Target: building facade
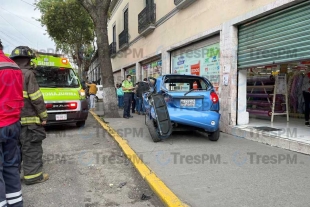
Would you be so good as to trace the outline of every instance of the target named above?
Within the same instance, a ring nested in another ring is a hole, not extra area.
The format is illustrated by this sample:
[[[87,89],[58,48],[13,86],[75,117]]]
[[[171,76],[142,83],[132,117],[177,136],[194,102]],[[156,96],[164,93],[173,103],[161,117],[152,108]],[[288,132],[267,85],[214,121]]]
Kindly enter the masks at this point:
[[[213,84],[220,98],[221,110],[221,131],[231,133],[235,125],[248,125],[250,114],[246,109],[247,105],[247,72],[251,67],[271,65],[277,64],[282,67],[282,63],[310,59],[310,39],[309,34],[310,6],[309,1],[297,0],[203,0],[118,0],[114,7],[108,25],[108,31],[110,46],[110,51],[115,83],[120,83],[127,74],[131,74],[136,82],[148,76],[157,77],[161,75],[173,73],[201,75],[209,79]],[[299,47],[295,58],[290,59],[278,57],[272,57],[268,54],[263,57],[257,56],[257,51],[268,52],[270,48],[276,50],[281,46],[292,49]],[[308,40],[308,46],[304,45]]]
[[[87,72],[86,78],[87,77],[88,77],[88,81],[97,81],[97,84],[100,85],[101,85],[101,71],[98,59],[98,54],[97,51],[93,57],[91,62],[92,62]]]

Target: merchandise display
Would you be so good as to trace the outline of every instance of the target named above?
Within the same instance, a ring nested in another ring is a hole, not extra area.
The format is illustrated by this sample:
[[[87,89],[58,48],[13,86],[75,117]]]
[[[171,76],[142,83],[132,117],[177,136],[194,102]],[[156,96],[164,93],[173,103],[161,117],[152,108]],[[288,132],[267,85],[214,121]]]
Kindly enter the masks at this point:
[[[304,118],[307,110],[309,111],[309,106],[306,110],[305,95],[310,97],[310,82],[306,80],[310,80],[310,66],[304,65],[300,66],[300,62],[299,64],[293,64],[288,66],[285,70],[280,72],[280,65],[269,67],[261,67],[253,69],[254,68],[248,70],[247,83],[247,111],[251,115],[255,115],[256,118],[263,117],[271,117],[271,122],[273,122],[274,115],[286,115],[287,121],[289,121],[289,117]]]

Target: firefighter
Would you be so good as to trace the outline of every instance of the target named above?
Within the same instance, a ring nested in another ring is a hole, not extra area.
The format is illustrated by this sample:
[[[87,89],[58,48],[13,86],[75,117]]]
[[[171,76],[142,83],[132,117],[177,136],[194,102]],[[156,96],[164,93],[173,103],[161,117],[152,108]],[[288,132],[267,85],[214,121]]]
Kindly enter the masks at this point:
[[[15,61],[22,70],[24,82],[23,83],[23,87],[24,107],[21,114],[21,123],[22,127],[21,131],[20,140],[23,164],[24,178],[25,185],[29,185],[43,182],[49,179],[48,174],[42,172],[43,164],[42,158],[43,154],[42,142],[46,137],[46,133],[44,127],[46,125],[47,117],[48,117],[42,93],[41,93],[33,71],[32,72],[31,59],[35,58],[33,51],[29,47],[23,46],[19,46],[12,51],[10,58]]]
[[[1,40],[0,41],[0,75],[1,79],[0,86],[0,138],[0,206],[21,207],[23,206],[23,201],[22,197],[21,184],[19,170],[21,160],[20,155],[20,150],[18,145],[19,135],[21,130],[20,119],[20,115],[23,105],[23,85],[22,73],[19,67],[14,62],[4,55]]]

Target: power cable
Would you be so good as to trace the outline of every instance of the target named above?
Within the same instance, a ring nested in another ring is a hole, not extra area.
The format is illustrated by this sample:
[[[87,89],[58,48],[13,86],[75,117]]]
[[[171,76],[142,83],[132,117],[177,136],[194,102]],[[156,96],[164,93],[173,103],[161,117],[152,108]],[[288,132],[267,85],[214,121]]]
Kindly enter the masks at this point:
[[[23,2],[31,6],[36,7],[34,5],[30,3],[23,0],[20,0]]]
[[[4,18],[1,14],[0,12],[0,17],[3,19],[12,27],[20,34],[26,39],[28,39],[26,40],[30,42],[29,43],[33,44],[28,38],[23,35],[23,33],[18,30]]]
[[[9,38],[15,42],[17,42],[21,43],[21,41],[16,39],[11,36],[7,34],[2,31],[0,31],[2,33]]]
[[[5,38],[2,36],[0,39],[5,40],[1,42],[3,43],[3,45],[7,43],[12,46],[15,47],[16,45],[17,44],[13,44],[13,43],[9,41]]]
[[[2,7],[0,7],[2,10],[7,11],[7,12],[16,16],[26,22],[33,25],[34,26],[40,29],[44,29],[43,28],[36,25],[24,19],[18,15],[15,14],[7,10]]]

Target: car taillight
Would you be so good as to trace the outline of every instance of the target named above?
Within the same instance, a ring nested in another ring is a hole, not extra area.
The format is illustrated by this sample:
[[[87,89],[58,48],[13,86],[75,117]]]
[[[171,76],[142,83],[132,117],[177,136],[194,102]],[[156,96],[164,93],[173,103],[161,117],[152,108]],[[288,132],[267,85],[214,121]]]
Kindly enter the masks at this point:
[[[213,103],[214,104],[218,103],[219,99],[216,93],[215,92],[211,92],[210,95],[210,97]]]
[[[77,107],[77,103],[75,102],[71,103],[69,103],[69,108],[72,109],[76,109]]]
[[[46,109],[48,109],[53,108],[53,104],[46,104]]]

